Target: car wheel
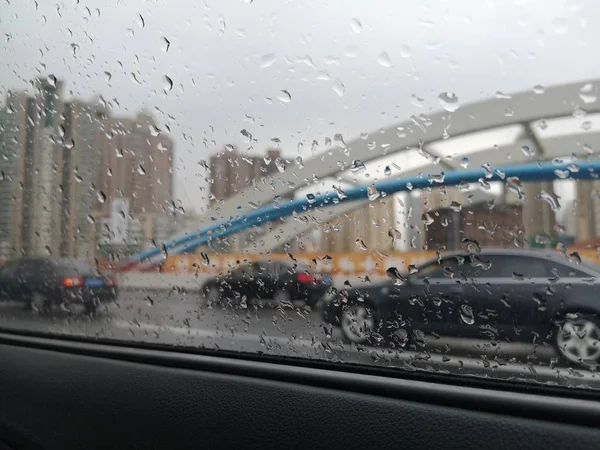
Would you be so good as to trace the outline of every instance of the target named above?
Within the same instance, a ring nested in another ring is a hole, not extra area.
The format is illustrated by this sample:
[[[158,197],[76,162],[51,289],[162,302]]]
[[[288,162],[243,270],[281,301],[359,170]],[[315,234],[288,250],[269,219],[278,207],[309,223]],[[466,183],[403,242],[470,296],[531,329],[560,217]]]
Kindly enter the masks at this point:
[[[600,361],[600,327],[598,319],[594,316],[578,314],[567,314],[563,322],[560,324],[556,334],[556,346],[560,355],[565,361],[581,365],[588,367],[597,365]]]
[[[356,344],[363,344],[368,343],[375,330],[375,319],[372,308],[366,305],[359,303],[355,303],[346,307],[342,312],[340,320],[340,325],[343,336],[346,341]]]
[[[34,292],[26,303],[26,309],[30,310],[37,313],[44,313],[48,312],[51,308],[49,300],[42,294],[38,292]]]

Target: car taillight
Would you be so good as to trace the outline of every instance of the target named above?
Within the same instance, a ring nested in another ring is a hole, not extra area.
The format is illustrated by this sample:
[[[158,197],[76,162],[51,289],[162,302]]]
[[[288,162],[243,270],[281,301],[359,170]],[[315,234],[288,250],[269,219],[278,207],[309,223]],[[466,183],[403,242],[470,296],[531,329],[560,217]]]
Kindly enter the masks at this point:
[[[300,283],[310,283],[314,281],[314,277],[311,275],[304,273],[298,273],[297,278]]]
[[[84,283],[84,281],[82,277],[64,277],[61,283],[62,287],[67,288],[81,287]]]

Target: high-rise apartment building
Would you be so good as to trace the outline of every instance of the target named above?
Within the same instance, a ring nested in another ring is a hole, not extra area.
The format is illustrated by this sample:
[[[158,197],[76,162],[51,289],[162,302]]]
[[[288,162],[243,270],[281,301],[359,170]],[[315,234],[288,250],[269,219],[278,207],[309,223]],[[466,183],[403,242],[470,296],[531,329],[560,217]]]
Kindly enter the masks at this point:
[[[0,258],[4,259],[18,254],[22,248],[23,230],[23,215],[25,162],[24,158],[27,141],[27,120],[29,104],[29,98],[24,92],[8,92],[5,107],[0,109]]]
[[[278,165],[285,164],[280,159],[280,150],[268,150],[266,156],[250,156],[243,155],[236,151],[226,148],[210,158],[211,184],[210,189],[212,205],[238,193],[258,182],[262,179],[278,171]],[[213,243],[213,249],[224,252],[240,250],[247,247],[267,230],[262,226],[245,231],[225,240]],[[249,197],[246,201],[253,201]]]
[[[243,155],[235,150],[231,150],[225,149],[210,158],[211,183],[210,191],[212,195],[212,201],[220,201],[234,195],[257,182],[262,178],[267,176],[277,171],[277,160],[280,156],[280,150],[268,150],[266,157],[258,156],[249,156]]]
[[[168,215],[169,203],[173,196],[173,145],[171,139],[159,131],[151,115],[141,113],[134,119],[113,119],[103,104],[78,100],[65,101],[62,97],[62,82],[53,77],[35,80],[33,96],[23,92],[9,92],[4,107],[0,109],[0,230],[0,259],[13,257],[22,254],[47,254],[91,258],[95,253],[97,220],[109,216],[111,202],[117,199],[127,201],[130,215]]]

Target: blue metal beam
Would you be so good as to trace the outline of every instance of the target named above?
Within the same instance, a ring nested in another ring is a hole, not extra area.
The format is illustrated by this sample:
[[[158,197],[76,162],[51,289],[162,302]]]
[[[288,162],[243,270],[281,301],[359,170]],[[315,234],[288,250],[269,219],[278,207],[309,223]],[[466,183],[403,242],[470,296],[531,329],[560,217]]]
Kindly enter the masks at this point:
[[[506,166],[493,169],[478,169],[454,171],[434,175],[413,177],[406,179],[391,179],[351,188],[344,192],[345,196],[335,192],[304,199],[291,200],[279,205],[270,205],[217,224],[203,228],[195,233],[191,233],[165,243],[161,248],[156,247],[133,255],[130,260],[133,263],[139,262],[158,263],[164,259],[166,253],[171,255],[190,252],[199,246],[205,245],[212,239],[233,234],[254,226],[259,225],[298,213],[303,213],[311,209],[330,206],[342,202],[369,199],[369,188],[374,188],[383,196],[410,190],[478,182],[506,182],[510,180],[518,182],[532,182],[567,178],[574,179],[600,179],[600,161],[584,161],[565,164],[558,164],[547,162]]]

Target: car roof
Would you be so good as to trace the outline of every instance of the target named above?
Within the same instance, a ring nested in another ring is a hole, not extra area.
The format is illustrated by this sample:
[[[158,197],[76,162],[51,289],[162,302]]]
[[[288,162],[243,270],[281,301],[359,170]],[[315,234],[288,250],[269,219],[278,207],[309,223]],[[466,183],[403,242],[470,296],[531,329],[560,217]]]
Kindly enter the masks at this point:
[[[544,249],[500,248],[484,248],[480,251],[472,252],[461,250],[446,252],[441,254],[442,259],[460,256],[466,257],[475,255],[480,257],[501,255],[504,256],[527,257],[531,257],[554,261],[561,264],[577,266],[582,266],[599,274],[600,276],[600,267],[591,263],[584,261],[575,263],[569,260],[565,255],[554,249]],[[439,258],[433,258],[420,265],[422,267],[436,262]]]

